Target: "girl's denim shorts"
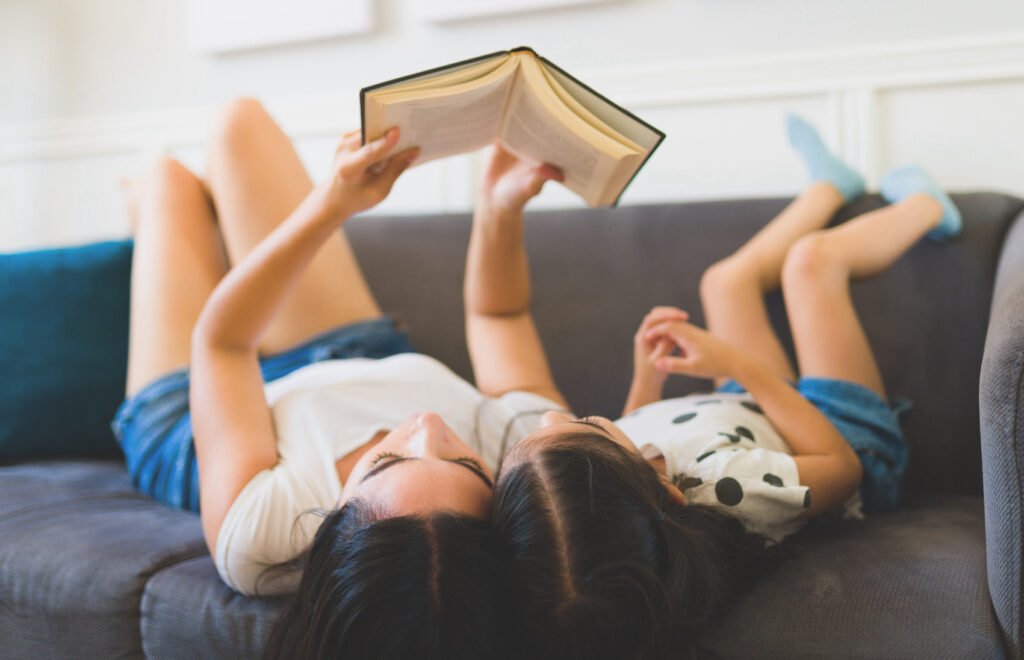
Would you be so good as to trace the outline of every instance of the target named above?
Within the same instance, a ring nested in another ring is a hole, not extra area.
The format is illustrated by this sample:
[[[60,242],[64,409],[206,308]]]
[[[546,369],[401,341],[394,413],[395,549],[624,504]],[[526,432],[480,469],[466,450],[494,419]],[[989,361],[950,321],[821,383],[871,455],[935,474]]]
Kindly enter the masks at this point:
[[[897,398],[888,402],[865,386],[847,381],[821,378],[800,378],[796,386],[797,390],[830,420],[858,455],[863,467],[861,493],[864,511],[879,511],[893,508],[900,502],[902,477],[907,464],[908,448],[901,431],[901,420],[912,406],[908,400]],[[722,392],[743,393],[744,389],[734,381],[728,381],[717,390]]]
[[[198,474],[189,409],[189,369],[183,368],[158,378],[121,404],[111,425],[115,436],[122,448],[133,484],[140,491],[167,505],[192,511],[199,512]],[[260,357],[260,365],[264,381],[269,382],[307,365],[326,360],[352,358],[382,358],[414,350],[409,342],[407,333],[394,318],[387,317],[348,324],[315,336],[287,350]]]

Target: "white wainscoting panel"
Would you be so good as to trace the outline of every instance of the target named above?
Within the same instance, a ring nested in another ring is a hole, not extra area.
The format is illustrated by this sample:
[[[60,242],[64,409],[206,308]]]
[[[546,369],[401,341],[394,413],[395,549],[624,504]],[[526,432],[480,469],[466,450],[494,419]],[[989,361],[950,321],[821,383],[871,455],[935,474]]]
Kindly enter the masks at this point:
[[[782,120],[786,112],[798,112],[818,126],[829,145],[875,185],[886,168],[905,162],[919,162],[952,190],[996,189],[1024,196],[1024,32],[971,38],[698,62],[665,62],[578,72],[579,78],[665,131],[668,137],[622,198],[621,204],[793,194],[806,182],[802,165],[786,142]],[[135,172],[156,155],[168,152],[202,174],[207,128],[215,107],[198,107],[0,126],[0,252],[126,235],[128,225],[116,179]],[[290,135],[315,180],[325,176],[338,135],[359,124],[350,94],[315,98],[266,98],[263,102]],[[398,183],[390,198],[373,212],[406,214],[471,210],[482,160],[478,153],[413,167]],[[549,183],[534,207],[581,207],[581,201],[562,187]]]

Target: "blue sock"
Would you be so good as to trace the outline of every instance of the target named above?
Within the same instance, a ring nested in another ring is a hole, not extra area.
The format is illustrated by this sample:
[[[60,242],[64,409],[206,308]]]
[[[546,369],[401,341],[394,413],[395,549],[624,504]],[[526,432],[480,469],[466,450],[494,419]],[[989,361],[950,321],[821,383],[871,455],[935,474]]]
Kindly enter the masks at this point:
[[[848,203],[863,194],[865,190],[865,183],[860,174],[832,154],[822,140],[813,126],[797,115],[789,114],[786,118],[786,128],[790,142],[802,157],[808,169],[812,182],[825,181],[835,186]]]
[[[962,220],[960,212],[948,195],[930,175],[917,165],[909,165],[892,169],[884,175],[880,183],[880,191],[883,197],[891,203],[898,202],[915,193],[923,193],[932,197],[942,205],[944,213],[939,225],[927,234],[929,238],[936,241],[946,241],[958,235],[962,228]]]

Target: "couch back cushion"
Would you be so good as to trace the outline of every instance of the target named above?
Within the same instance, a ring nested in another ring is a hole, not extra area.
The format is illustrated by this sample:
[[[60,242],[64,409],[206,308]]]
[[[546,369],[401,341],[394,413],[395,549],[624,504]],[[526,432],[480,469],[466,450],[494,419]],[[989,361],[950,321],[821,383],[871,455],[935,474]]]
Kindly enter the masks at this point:
[[[114,456],[119,451],[108,424],[124,396],[127,355],[128,315],[131,243],[123,240],[82,246],[0,255],[0,462],[55,456]]]
[[[642,316],[654,305],[671,304],[689,310],[695,323],[704,324],[697,286],[703,269],[729,254],[784,207],[788,199],[765,199],[568,211],[538,211],[527,214],[526,239],[533,277],[534,312],[557,382],[578,414],[598,414],[614,418],[621,412],[631,374],[631,337]],[[854,284],[852,294],[874,347],[890,394],[911,399],[915,404],[904,426],[912,453],[906,484],[910,490],[980,493],[978,377],[995,268],[1003,236],[1023,202],[1005,195],[980,193],[954,196],[966,220],[961,239],[946,245],[923,241],[881,277]],[[466,213],[425,217],[354,218],[346,227],[371,285],[384,310],[401,312],[411,325],[413,342],[419,349],[444,361],[464,377],[472,378],[464,340],[461,286],[470,219]],[[784,342],[792,349],[780,294],[769,296],[770,313]],[[668,396],[710,388],[709,382],[677,377],[669,381]],[[884,205],[882,199],[870,195],[844,209],[837,222]]]

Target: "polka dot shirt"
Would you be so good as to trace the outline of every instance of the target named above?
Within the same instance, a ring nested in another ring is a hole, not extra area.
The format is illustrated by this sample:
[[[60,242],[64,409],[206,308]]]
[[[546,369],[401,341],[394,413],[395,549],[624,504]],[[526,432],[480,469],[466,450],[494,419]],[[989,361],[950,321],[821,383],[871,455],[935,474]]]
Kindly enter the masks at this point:
[[[689,504],[707,504],[726,508],[750,530],[777,541],[799,530],[805,521],[797,517],[810,505],[810,489],[800,485],[798,471],[790,448],[749,394],[715,393],[663,400],[641,408],[615,422],[648,457],[659,452],[665,457],[667,473],[679,485]]]

